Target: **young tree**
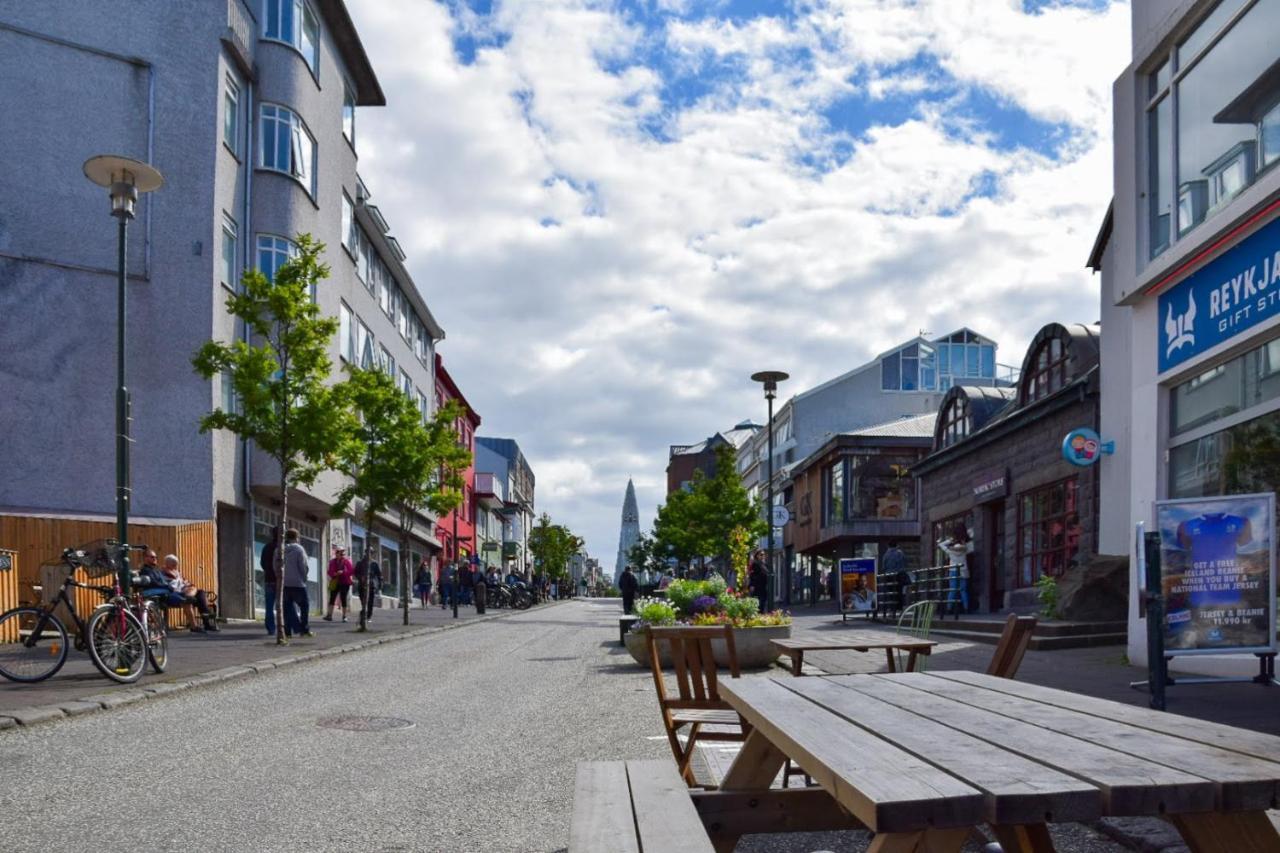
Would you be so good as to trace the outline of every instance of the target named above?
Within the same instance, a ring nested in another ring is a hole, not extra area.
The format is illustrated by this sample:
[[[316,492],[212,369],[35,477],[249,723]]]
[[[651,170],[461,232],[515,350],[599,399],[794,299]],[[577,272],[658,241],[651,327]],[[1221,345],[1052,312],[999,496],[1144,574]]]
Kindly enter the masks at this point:
[[[295,241],[299,253],[278,268],[272,280],[255,269],[244,273],[239,291],[227,298],[227,311],[246,325],[252,341],[206,342],[191,359],[196,372],[207,380],[218,374],[231,383],[239,402],[236,412],[215,409],[200,420],[201,432],[225,428],[269,454],[278,464],[283,526],[287,527],[290,489],[311,484],[322,470],[329,468],[344,431],[341,418],[334,418],[333,388],[324,384],[330,373],[329,342],[338,329],[338,319],[322,316],[310,293],[329,273],[329,267],[318,260],[325,246],[303,233]],[[284,644],[283,539],[276,551],[276,609],[277,643]]]
[[[456,488],[451,491],[438,475],[441,466],[460,452],[464,468],[470,456],[452,440],[452,424],[461,413],[453,402],[436,413],[427,425],[417,404],[396,387],[394,380],[383,371],[352,368],[349,379],[334,391],[347,416],[348,439],[340,445],[335,467],[349,478],[348,484],[341,489],[330,512],[335,518],[346,514],[357,499],[362,500],[366,532],[366,551],[376,553],[378,539],[373,527],[380,512],[398,511],[400,555],[399,579],[404,624],[408,624],[409,543],[418,509],[449,505]],[[365,600],[374,592],[367,588],[367,574],[359,578],[358,593],[362,603],[357,631],[367,631]]]
[[[528,545],[530,551],[538,561],[544,573],[551,577],[562,579],[567,576],[569,560],[575,554],[579,553],[585,543],[565,526],[551,523],[549,515],[544,512],[539,519],[539,523],[529,532]]]

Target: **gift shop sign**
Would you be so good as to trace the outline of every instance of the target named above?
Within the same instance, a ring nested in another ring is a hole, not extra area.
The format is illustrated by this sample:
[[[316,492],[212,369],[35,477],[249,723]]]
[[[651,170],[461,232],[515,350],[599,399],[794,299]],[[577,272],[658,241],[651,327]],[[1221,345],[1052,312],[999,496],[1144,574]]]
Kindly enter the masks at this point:
[[[1275,316],[1280,316],[1280,219],[1276,219],[1169,290],[1159,295],[1158,340],[1159,368],[1162,373]]]

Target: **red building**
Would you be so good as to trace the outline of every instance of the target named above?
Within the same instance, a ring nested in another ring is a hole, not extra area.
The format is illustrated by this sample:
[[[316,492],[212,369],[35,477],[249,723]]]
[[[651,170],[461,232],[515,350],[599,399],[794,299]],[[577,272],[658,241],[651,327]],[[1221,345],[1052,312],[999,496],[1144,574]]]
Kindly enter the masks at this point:
[[[458,508],[442,516],[437,522],[436,537],[443,545],[443,559],[451,560],[458,556],[469,558],[476,553],[475,534],[475,482],[474,463],[464,471],[464,494],[462,503]],[[475,433],[481,423],[481,418],[470,405],[446,369],[441,356],[437,354],[435,358],[436,396],[435,402],[438,409],[452,400],[458,400],[465,408],[465,415],[459,419],[456,428],[461,442],[474,457],[475,449]]]

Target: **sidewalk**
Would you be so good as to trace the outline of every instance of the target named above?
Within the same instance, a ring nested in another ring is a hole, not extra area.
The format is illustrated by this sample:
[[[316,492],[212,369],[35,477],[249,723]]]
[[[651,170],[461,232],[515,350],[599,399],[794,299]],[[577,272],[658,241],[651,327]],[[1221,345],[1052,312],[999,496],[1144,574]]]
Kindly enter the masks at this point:
[[[92,664],[87,653],[70,648],[66,664],[53,677],[35,684],[19,684],[0,678],[0,729],[40,722],[144,700],[156,695],[349,651],[392,640],[425,634],[521,611],[489,609],[484,616],[477,616],[473,607],[461,606],[455,621],[450,610],[437,607],[410,609],[410,626],[404,626],[400,609],[377,609],[366,633],[359,633],[354,611],[347,623],[323,621],[320,616],[311,616],[312,638],[292,638],[287,645],[279,646],[261,622],[237,620],[222,624],[217,634],[176,631],[170,634],[168,665],[163,675],[148,670],[134,685],[118,684],[103,677]]]

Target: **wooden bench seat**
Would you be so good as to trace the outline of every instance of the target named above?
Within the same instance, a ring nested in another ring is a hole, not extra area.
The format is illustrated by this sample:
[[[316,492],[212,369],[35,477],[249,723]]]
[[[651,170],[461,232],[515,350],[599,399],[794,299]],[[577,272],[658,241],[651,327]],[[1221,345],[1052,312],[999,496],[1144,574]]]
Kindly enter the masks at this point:
[[[577,767],[573,812],[568,849],[570,853],[715,853],[702,819],[694,805],[688,787],[673,763],[666,760],[580,762]]]

